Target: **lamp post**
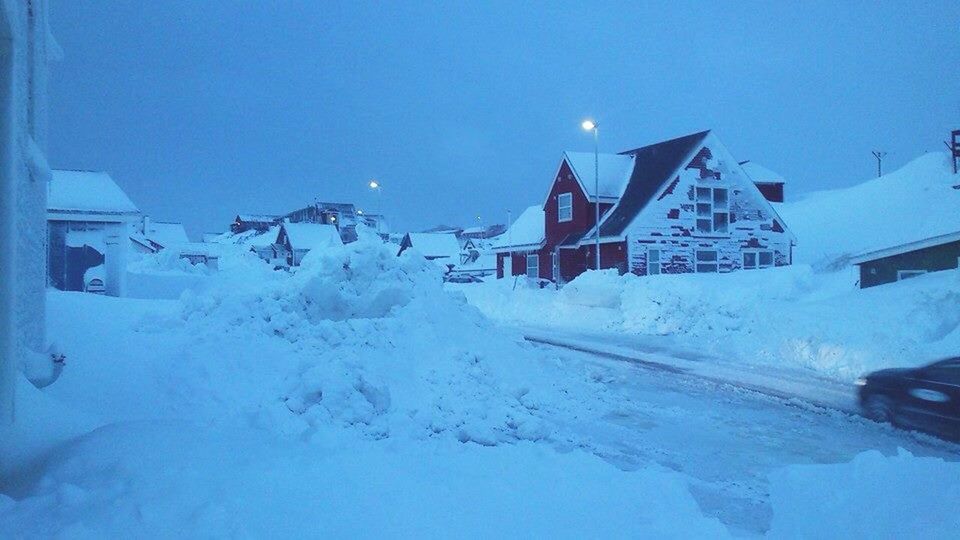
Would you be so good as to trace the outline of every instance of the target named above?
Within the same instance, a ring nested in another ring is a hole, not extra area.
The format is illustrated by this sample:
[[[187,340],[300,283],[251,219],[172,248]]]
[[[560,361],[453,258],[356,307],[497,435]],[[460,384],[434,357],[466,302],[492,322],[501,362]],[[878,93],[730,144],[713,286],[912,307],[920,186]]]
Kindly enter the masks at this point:
[[[378,215],[377,222],[377,230],[379,236],[381,233],[381,223],[383,219],[382,208],[382,202],[381,195],[382,187],[378,181],[374,179],[371,179],[368,185],[371,189],[375,191],[377,195],[377,211]]]
[[[600,270],[600,228],[599,191],[599,167],[598,134],[598,126],[595,121],[588,119],[583,121],[581,125],[584,130],[593,132],[595,147],[595,198],[595,228],[596,232],[595,237],[595,269]]]

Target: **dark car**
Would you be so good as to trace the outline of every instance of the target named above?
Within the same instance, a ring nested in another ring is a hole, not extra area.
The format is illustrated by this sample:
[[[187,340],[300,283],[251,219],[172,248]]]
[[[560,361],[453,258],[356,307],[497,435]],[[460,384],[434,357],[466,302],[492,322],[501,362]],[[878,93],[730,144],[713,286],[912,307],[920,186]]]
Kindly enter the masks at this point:
[[[960,358],[951,358],[917,368],[887,369],[871,373],[857,380],[860,404],[865,416],[878,421],[889,422],[896,426],[922,430],[950,440],[960,440]]]

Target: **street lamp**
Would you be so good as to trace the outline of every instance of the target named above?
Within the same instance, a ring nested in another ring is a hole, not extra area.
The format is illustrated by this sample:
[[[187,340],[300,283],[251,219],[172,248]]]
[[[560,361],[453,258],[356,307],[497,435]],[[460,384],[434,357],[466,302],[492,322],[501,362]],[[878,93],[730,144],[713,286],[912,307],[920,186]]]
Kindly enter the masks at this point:
[[[595,204],[595,225],[596,229],[595,240],[595,269],[600,270],[600,221],[599,198],[599,163],[598,140],[598,126],[596,122],[590,119],[585,119],[580,126],[586,131],[593,131],[595,146],[595,195],[596,199]]]
[[[382,196],[381,198],[382,187],[380,183],[375,179],[371,179],[368,184],[369,188],[373,190],[377,193],[377,211],[378,215],[377,222],[377,230],[379,236],[381,233],[381,223],[383,219],[382,206]]]

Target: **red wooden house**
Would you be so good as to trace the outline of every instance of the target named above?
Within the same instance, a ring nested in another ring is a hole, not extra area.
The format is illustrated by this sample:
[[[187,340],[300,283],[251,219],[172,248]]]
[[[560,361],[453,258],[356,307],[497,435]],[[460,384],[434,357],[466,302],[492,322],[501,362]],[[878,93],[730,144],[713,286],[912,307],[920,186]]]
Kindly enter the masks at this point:
[[[543,206],[544,239],[535,251],[528,246],[526,253],[512,252],[511,262],[515,271],[518,257],[536,256],[536,276],[565,283],[595,265],[594,250],[596,236],[595,205],[600,205],[600,267],[639,274],[702,272],[726,272],[739,269],[754,269],[791,264],[794,239],[768,199],[712,132],[706,131],[619,153],[599,155],[599,192],[594,186],[594,154],[565,152]],[[503,265],[498,263],[498,277],[505,274]]]

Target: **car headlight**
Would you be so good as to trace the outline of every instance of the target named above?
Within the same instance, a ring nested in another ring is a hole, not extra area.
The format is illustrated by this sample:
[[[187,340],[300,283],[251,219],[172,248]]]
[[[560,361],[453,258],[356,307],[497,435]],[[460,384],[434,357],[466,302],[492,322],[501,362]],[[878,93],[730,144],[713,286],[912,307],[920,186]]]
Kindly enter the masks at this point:
[[[865,386],[867,383],[867,379],[862,377],[857,379],[856,379],[854,384],[857,386]]]

